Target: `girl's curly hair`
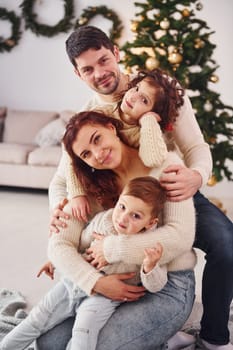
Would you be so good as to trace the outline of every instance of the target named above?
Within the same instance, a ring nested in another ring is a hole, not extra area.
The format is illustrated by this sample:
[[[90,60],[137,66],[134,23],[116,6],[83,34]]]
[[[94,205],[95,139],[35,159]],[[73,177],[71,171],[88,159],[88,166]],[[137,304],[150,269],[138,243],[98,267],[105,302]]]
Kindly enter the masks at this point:
[[[184,103],[183,95],[184,97],[184,89],[180,85],[176,79],[170,76],[164,71],[158,68],[150,71],[143,70],[138,72],[137,76],[129,82],[129,89],[134,87],[141,81],[145,79],[151,86],[156,88],[155,91],[155,102],[153,107],[151,111],[157,113],[161,117],[161,121],[159,123],[162,131],[164,131],[174,124],[179,113],[178,110]]]
[[[120,130],[124,127],[121,121],[110,117],[101,112],[93,111],[85,111],[76,114],[70,119],[66,127],[65,133],[63,137],[63,142],[66,150],[71,158],[73,167],[74,170],[79,182],[87,195],[95,199],[105,208],[109,208],[114,206],[120,194],[120,189],[117,183],[117,175],[111,170],[102,170],[94,169],[87,164],[73,152],[73,144],[76,139],[81,128],[86,125],[97,125],[106,126],[110,123],[115,126],[118,137],[125,143],[124,136],[120,134]]]

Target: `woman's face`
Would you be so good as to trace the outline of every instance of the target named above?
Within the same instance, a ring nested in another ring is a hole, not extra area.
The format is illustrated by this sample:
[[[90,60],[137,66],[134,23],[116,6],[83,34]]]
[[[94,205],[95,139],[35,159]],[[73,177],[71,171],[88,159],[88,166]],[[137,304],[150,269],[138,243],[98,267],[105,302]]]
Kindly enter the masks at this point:
[[[110,123],[105,126],[98,124],[88,124],[83,126],[78,133],[72,147],[74,153],[86,163],[90,166],[96,169],[115,169],[120,165],[122,157],[122,144],[120,140],[116,134],[116,130],[114,126]]]
[[[151,111],[155,103],[155,94],[156,88],[150,85],[146,78],[141,81],[134,87],[128,90],[125,94],[122,100],[120,108],[124,114],[124,121],[129,123],[134,123],[138,121],[141,116],[147,112]]]

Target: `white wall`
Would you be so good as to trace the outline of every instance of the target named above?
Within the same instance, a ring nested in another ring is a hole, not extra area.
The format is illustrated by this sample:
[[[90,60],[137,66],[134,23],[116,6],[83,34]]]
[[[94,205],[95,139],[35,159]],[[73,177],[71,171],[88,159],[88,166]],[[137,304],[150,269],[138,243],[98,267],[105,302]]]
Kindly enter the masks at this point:
[[[65,53],[65,41],[69,33],[60,34],[52,38],[37,36],[29,30],[23,32],[19,43],[12,51],[0,53],[0,104],[12,108],[54,110],[73,109],[78,110],[88,99],[91,93],[83,83],[74,75],[72,67]],[[208,23],[211,30],[215,31],[211,39],[217,46],[213,57],[220,66],[218,70],[219,82],[212,87],[221,94],[221,99],[225,104],[233,105],[233,91],[232,87],[233,75],[233,50],[232,43],[233,25],[232,17],[233,9],[233,2],[229,0],[222,0],[220,4],[218,0],[201,0],[203,10],[197,11],[197,15]],[[114,10],[123,22],[124,28],[119,44],[132,37],[129,27],[130,21],[140,9],[135,6],[133,0],[75,0],[75,14],[78,19],[83,9],[89,6],[95,6],[105,5]],[[39,0],[45,10],[40,12],[46,19],[46,23],[53,25],[61,18],[63,9],[63,1],[57,1]],[[233,191],[233,182],[224,181],[211,188],[206,188],[205,193],[221,197],[229,197]],[[19,6],[22,0],[0,0],[0,6],[20,14]],[[97,16],[89,23],[98,26],[107,31],[112,23],[100,16]],[[0,33],[9,33],[10,28],[8,21],[0,21]],[[229,165],[233,171],[233,165]]]

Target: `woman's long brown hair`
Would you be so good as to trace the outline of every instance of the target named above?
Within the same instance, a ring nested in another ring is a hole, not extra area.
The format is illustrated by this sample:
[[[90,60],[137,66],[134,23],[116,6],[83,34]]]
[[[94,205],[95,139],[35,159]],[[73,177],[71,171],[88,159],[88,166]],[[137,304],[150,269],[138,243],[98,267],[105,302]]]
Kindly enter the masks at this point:
[[[124,139],[120,132],[123,127],[121,121],[107,116],[101,112],[93,111],[85,111],[76,114],[71,118],[66,127],[66,131],[63,137],[63,142],[66,149],[71,158],[73,167],[74,170],[79,182],[84,190],[87,196],[90,196],[94,198],[105,208],[109,208],[114,206],[120,194],[120,189],[117,182],[117,175],[111,170],[103,170],[93,169],[74,153],[73,148],[73,144],[76,139],[81,128],[88,124],[106,126],[110,123],[115,126],[118,137],[124,142]]]

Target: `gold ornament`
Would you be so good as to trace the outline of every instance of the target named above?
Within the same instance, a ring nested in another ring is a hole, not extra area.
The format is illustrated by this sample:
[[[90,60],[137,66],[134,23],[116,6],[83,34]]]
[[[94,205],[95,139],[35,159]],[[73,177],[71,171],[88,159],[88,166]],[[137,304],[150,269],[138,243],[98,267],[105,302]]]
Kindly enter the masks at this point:
[[[147,59],[145,63],[145,65],[148,70],[152,70],[156,68],[158,68],[159,64],[159,61],[154,57],[151,57],[147,58]]]
[[[185,17],[189,17],[190,16],[190,12],[189,9],[185,8],[182,10],[182,16]]]
[[[132,32],[136,32],[137,31],[138,23],[137,21],[131,21],[131,25],[130,28]]]
[[[222,210],[224,214],[227,214],[227,210],[223,207],[223,204],[218,198],[212,197],[207,199],[211,200],[209,201],[211,202],[221,210]]]
[[[214,83],[217,83],[219,81],[219,77],[216,75],[214,74],[210,76],[210,81]]]
[[[169,28],[170,27],[170,23],[168,19],[166,18],[164,18],[160,23],[160,27],[165,30]]]
[[[196,38],[194,42],[195,42],[194,47],[197,49],[203,48],[205,44],[204,41],[199,38]]]
[[[8,40],[5,40],[5,44],[10,47],[16,46],[14,45],[16,44],[14,40],[10,39],[6,39]]]
[[[216,137],[212,136],[214,137],[210,137],[209,140],[210,145],[211,144],[215,144],[216,142]]]
[[[89,20],[85,17],[80,17],[78,21],[78,22],[81,26],[87,23],[88,21]]]
[[[178,65],[182,62],[183,58],[183,57],[179,52],[175,51],[171,52],[168,56],[168,61],[172,64]]]
[[[217,181],[216,177],[214,176],[216,175],[212,175],[208,181],[207,184],[208,186],[212,186],[216,185]]]

